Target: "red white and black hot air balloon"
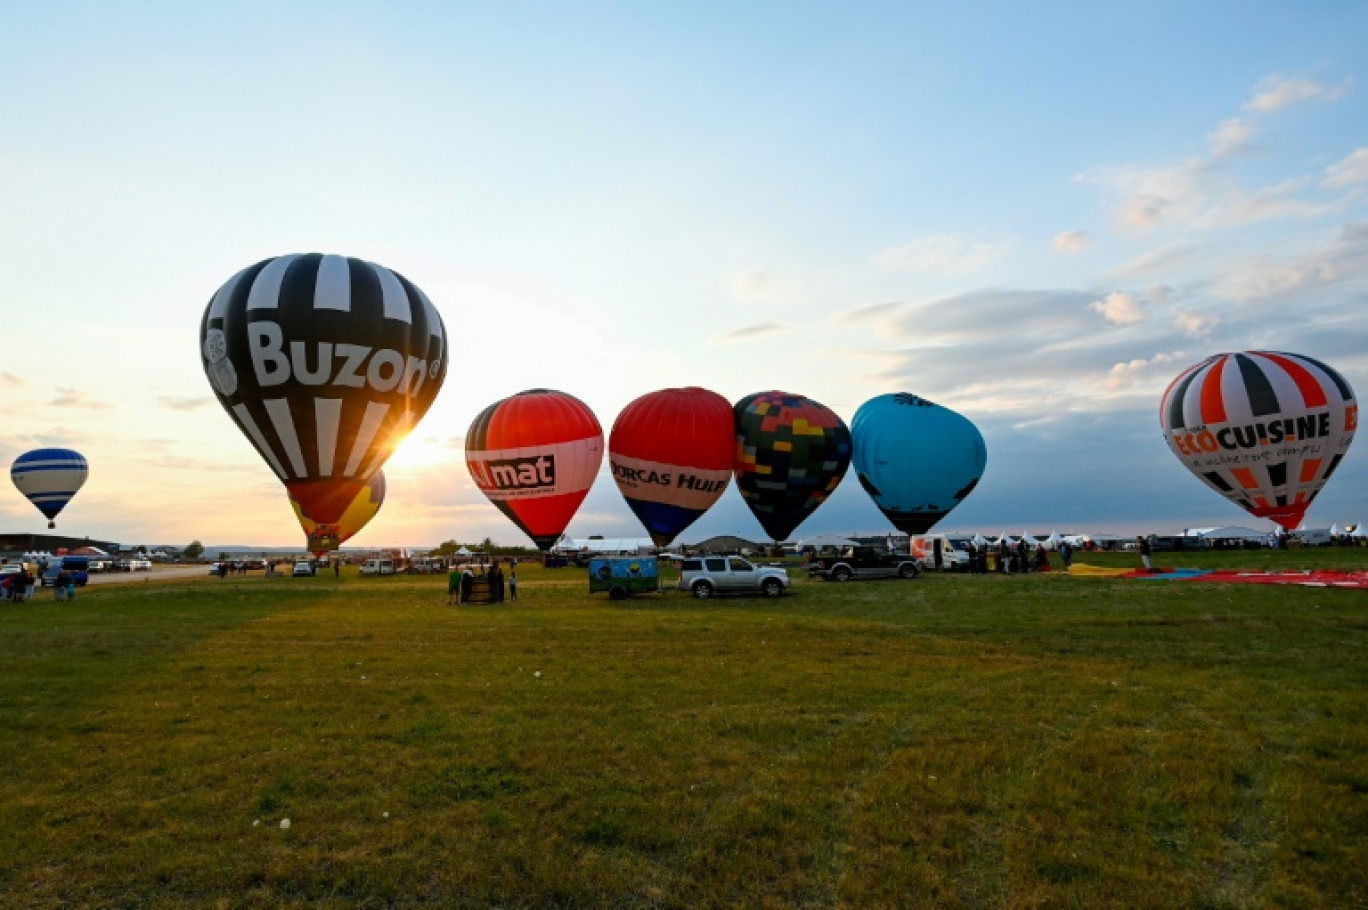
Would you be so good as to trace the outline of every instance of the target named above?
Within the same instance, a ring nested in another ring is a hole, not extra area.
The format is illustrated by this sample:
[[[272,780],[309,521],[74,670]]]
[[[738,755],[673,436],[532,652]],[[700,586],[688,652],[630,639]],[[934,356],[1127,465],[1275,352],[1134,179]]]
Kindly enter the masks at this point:
[[[593,484],[603,458],[603,432],[595,416],[583,402],[563,392],[540,389],[521,392],[488,406],[473,421],[466,436],[466,462],[477,487],[543,550],[551,548],[559,540]]]
[[[706,389],[691,387],[664,389],[643,395],[626,406],[615,422],[609,438],[609,458],[612,475],[626,501],[658,547],[664,547],[709,509],[725,491],[732,474],[736,445],[732,406],[725,398]]]
[[[1269,519],[1289,530],[1296,528],[1319,491],[1338,467],[1353,438],[1357,423],[1357,404],[1352,389],[1340,374],[1321,362],[1302,355],[1261,351],[1216,354],[1186,369],[1173,381],[1161,401],[1160,420],[1168,446],[1186,467],[1221,495],[1258,517]]]
[[[199,336],[202,365],[219,401],[312,521],[336,525],[391,453],[433,403],[447,371],[448,349],[442,318],[424,293],[401,275],[364,260],[333,255],[286,255],[256,263],[231,277],[210,300],[202,319]]]

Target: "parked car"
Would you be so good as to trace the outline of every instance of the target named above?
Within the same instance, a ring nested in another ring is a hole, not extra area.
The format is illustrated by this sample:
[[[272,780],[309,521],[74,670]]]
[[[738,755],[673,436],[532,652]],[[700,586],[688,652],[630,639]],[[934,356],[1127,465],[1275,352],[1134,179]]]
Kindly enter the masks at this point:
[[[677,588],[689,592],[699,599],[706,599],[716,594],[737,593],[759,593],[773,597],[782,595],[791,583],[787,573],[781,568],[757,566],[742,557],[732,556],[685,558],[680,561],[680,577]]]
[[[291,575],[294,577],[313,576],[317,573],[314,563],[308,560],[302,560],[294,562]]]
[[[56,558],[49,562],[40,579],[40,586],[49,586],[55,584],[58,574],[64,570],[68,573],[74,585],[83,586],[87,584],[88,579],[89,557],[68,555]]]
[[[919,576],[922,570],[916,559],[909,554],[897,554],[885,549],[862,545],[846,548],[834,557],[816,557],[806,565],[810,577],[839,582],[855,579],[888,578],[896,577],[910,579]]]

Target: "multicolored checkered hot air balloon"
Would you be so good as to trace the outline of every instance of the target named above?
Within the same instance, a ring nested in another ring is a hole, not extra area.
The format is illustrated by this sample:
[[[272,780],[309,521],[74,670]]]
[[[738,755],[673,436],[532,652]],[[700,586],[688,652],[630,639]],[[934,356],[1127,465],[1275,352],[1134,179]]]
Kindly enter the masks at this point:
[[[773,541],[785,541],[794,529],[828,498],[837,487],[849,466],[852,450],[850,431],[838,415],[819,403],[800,395],[777,391],[750,394],[735,404],[736,451],[735,476],[740,495]]]
[[[924,534],[970,494],[982,476],[986,466],[986,447],[982,436],[973,423],[955,411],[906,392],[878,396],[864,403],[852,419],[853,463],[859,482],[896,529],[909,534]]]
[[[486,407],[475,419],[468,430],[465,447],[467,465],[478,488],[543,551],[550,549],[560,538],[591,487],[603,459],[603,432],[593,412],[579,400],[563,392],[540,389],[524,391]]]
[[[298,501],[291,495],[289,500],[307,540],[307,549],[320,559],[357,534],[375,517],[384,501],[386,490],[384,470],[376,473],[363,487],[338,521],[333,523],[320,523],[313,520]]]
[[[612,475],[626,501],[658,547],[667,546],[716,502],[730,482],[735,456],[735,430],[731,403],[721,396],[706,389],[691,387],[664,389],[641,396],[626,406],[615,422],[609,438],[609,458]]]
[[[1357,404],[1352,389],[1339,373],[1317,360],[1302,355],[1262,351],[1215,354],[1182,372],[1167,389],[1160,406],[1160,421],[1167,444],[1184,465],[1219,494],[1258,517],[1269,519],[1289,530],[1297,528],[1310,504],[1340,463],[1353,438],[1357,423]]]
[[[22,494],[49,520],[48,529],[55,528],[55,518],[87,480],[88,465],[84,456],[72,450],[63,448],[45,448],[30,451],[19,456],[13,463],[11,473],[12,481]]]

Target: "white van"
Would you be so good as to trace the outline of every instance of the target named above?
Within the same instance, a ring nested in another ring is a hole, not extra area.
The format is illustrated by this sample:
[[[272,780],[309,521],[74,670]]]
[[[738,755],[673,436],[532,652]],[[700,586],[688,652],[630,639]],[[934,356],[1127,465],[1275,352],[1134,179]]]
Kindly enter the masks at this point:
[[[360,569],[360,574],[365,575],[392,575],[396,573],[395,560],[388,558],[372,558],[365,561]]]
[[[925,570],[935,570],[935,548],[938,541],[941,548],[941,571],[963,571],[968,569],[970,560],[968,549],[970,538],[949,537],[943,534],[928,534],[926,535],[913,535],[910,539],[910,553]]]

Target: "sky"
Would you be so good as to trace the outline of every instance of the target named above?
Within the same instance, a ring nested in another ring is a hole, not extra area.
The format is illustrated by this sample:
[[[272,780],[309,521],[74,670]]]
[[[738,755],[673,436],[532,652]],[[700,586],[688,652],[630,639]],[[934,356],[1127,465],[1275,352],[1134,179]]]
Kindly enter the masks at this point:
[[[0,10],[0,309],[8,323],[0,360],[0,461],[39,446],[69,446],[88,456],[90,480],[58,519],[58,532],[126,543],[302,544],[284,488],[216,402],[198,359],[198,321],[216,289],[246,264],[291,252],[337,253],[377,261],[417,283],[441,311],[454,352],[445,384],[426,417],[387,465],[387,503],[354,545],[430,546],[445,540],[527,542],[472,484],[462,456],[466,427],[485,405],[529,387],[559,388],[587,402],[607,431],[628,401],[659,388],[699,384],[732,400],[773,388],[814,397],[849,421],[861,403],[883,392],[909,391],[959,411],[980,426],[989,454],[983,482],[940,527],[981,532],[1173,532],[1218,524],[1268,528],[1194,479],[1165,446],[1156,418],[1163,389],[1182,369],[1214,352],[1272,347],[1329,362],[1363,395],[1368,388],[1368,3],[1202,3],[384,3],[6,3]],[[1368,521],[1368,442],[1357,443],[1306,517],[1312,527]],[[851,476],[794,534],[882,532],[890,527]],[[569,529],[572,536],[642,534],[605,468]],[[680,539],[762,533],[734,487]],[[45,521],[13,488],[0,495],[0,530],[39,532]]]

